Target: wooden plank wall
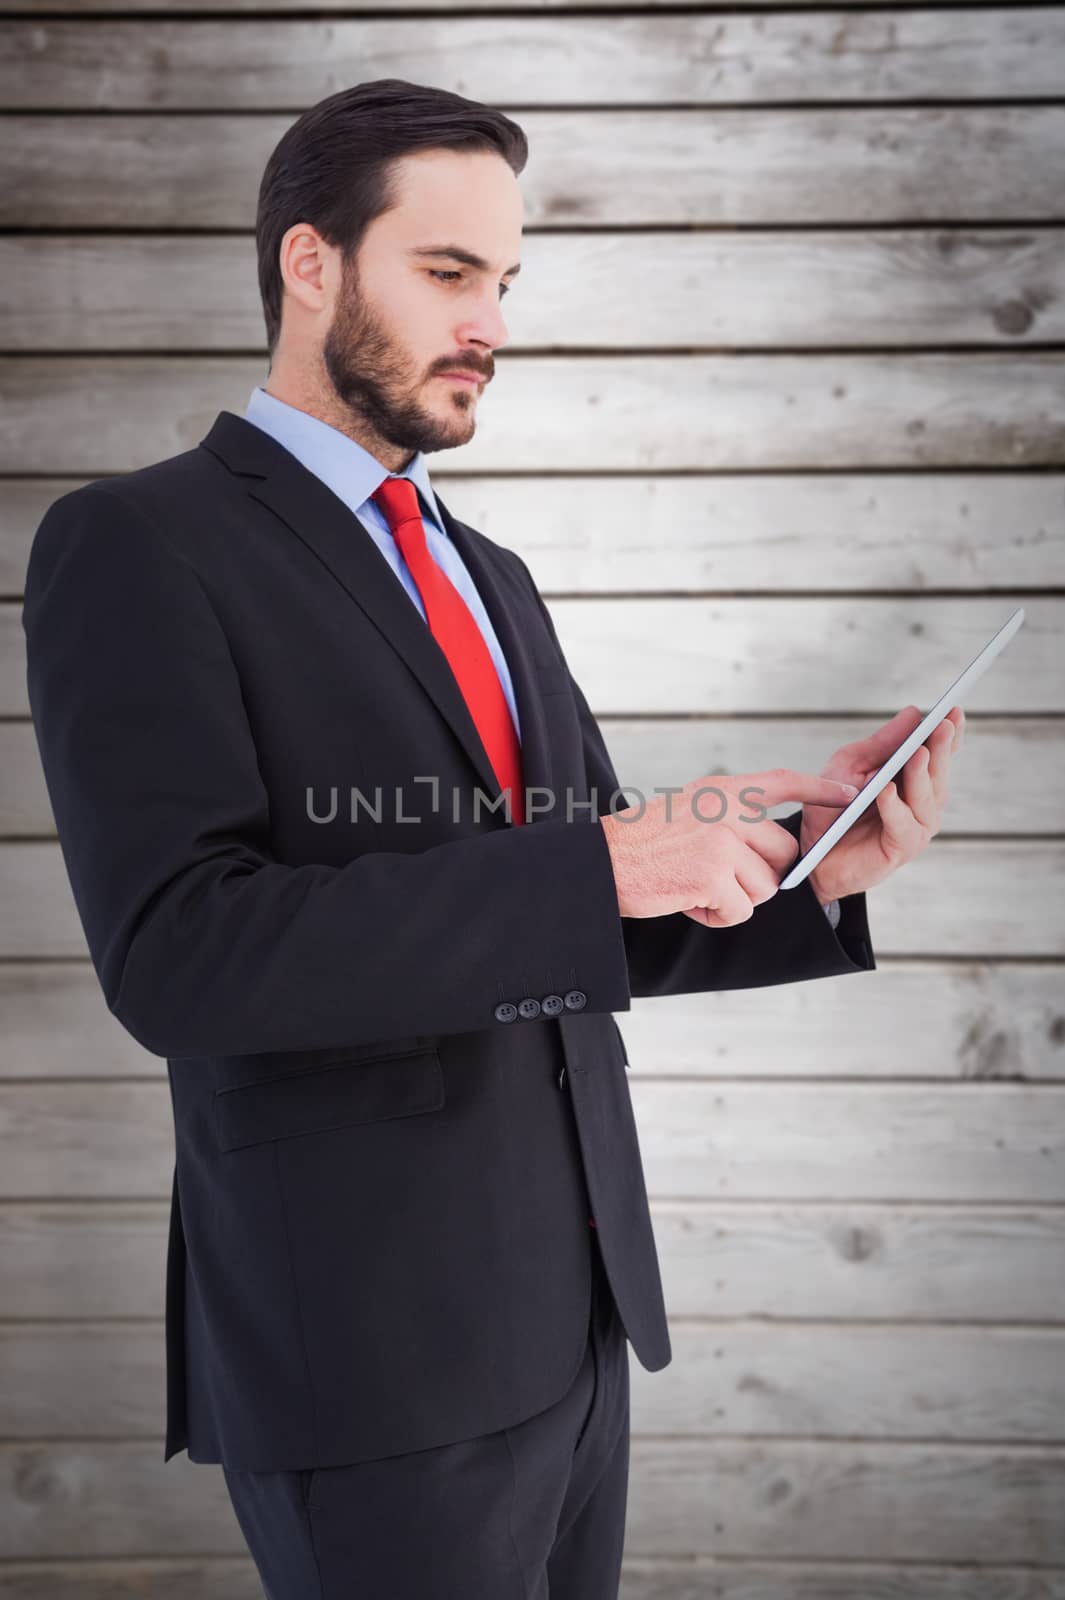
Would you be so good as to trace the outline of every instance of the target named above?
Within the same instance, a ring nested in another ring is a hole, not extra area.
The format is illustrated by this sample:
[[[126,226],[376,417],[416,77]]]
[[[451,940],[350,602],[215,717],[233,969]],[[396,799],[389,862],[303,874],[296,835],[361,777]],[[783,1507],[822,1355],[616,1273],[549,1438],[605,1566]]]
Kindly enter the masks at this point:
[[[529,131],[524,274],[507,303],[511,339],[470,447],[433,465],[449,504],[530,561],[626,782],[640,786],[779,764],[810,768],[912,699],[926,706],[1018,602],[1028,624],[972,699],[946,827],[920,862],[869,896],[877,972],[782,989],[639,1003],[624,1021],[676,1352],[664,1374],[632,1366],[634,1430],[624,1600],[1061,1600],[1065,1593],[1065,840],[1060,799],[1065,770],[1065,5],[847,6],[703,0],[522,4],[383,0],[372,15],[319,0],[25,0],[0,22],[0,405],[0,885],[0,1295],[0,1593],[9,1600],[242,1600],[260,1593],[216,1469],[162,1462],[163,1261],[173,1137],[164,1067],[123,1033],[102,1004],[71,901],[27,716],[19,606],[28,542],[46,506],[68,487],[191,447],[265,375],[251,227],[262,162],[295,113],[341,85],[384,75],[434,82],[504,107]]]

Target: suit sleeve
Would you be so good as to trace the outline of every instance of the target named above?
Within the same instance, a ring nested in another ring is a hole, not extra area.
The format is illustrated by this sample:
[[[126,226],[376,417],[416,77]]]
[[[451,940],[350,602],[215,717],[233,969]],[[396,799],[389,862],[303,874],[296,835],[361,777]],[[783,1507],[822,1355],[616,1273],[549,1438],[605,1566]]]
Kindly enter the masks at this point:
[[[749,920],[725,929],[708,929],[680,912],[652,918],[622,918],[631,995],[637,998],[717,990],[760,987],[876,969],[863,892],[841,898],[838,926],[833,928],[808,879],[793,889],[782,890],[756,908]],[[602,734],[585,697],[570,672],[570,682],[580,715],[588,781],[596,791],[596,806],[601,816],[609,810],[611,797],[620,786]],[[566,662],[554,626],[525,562],[520,563],[549,626],[561,659]],[[798,840],[802,814],[801,809],[778,820]]]
[[[23,614],[31,714],[65,866],[91,957],[110,1010],[145,1049],[165,1057],[310,1049],[524,1024],[496,1016],[496,1007],[579,990],[590,1012],[629,1009],[628,968],[609,849],[598,818],[501,828],[415,852],[367,852],[343,866],[281,863],[271,854],[269,802],[228,639],[199,575],[131,501],[97,482],[64,495],[49,508],[35,535],[26,576]]]

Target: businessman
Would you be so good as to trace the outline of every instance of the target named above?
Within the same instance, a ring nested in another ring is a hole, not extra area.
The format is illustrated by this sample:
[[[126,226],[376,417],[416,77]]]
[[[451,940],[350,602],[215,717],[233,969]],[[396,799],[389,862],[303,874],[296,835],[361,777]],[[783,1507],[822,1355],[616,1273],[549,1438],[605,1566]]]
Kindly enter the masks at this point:
[[[779,877],[921,715],[914,706],[834,756],[822,774],[694,775],[681,793],[622,808],[604,742],[524,561],[453,516],[430,482],[425,455],[466,443],[507,333],[500,304],[521,270],[523,130],[496,110],[431,87],[380,79],[322,100],[288,129],[264,169],[255,231],[270,371],[241,414],[223,410],[194,449],[57,499],[36,530],[23,605],[30,705],[64,859],[96,973],[112,1014],[167,1066],[176,1135],[166,1293],[167,1417],[164,1456],[218,1464],[270,1600],[590,1600],[614,1600],[620,1576],[629,1458],[628,1344],[649,1372],[668,1365],[671,1349],[621,1035],[611,1015],[643,997],[787,983],[874,969],[864,892],[922,851],[938,829],[963,718],[955,711],[803,886],[778,894]],[[751,785],[762,806],[800,804],[782,823],[752,816]],[[727,803],[712,826],[694,791],[709,784]]]

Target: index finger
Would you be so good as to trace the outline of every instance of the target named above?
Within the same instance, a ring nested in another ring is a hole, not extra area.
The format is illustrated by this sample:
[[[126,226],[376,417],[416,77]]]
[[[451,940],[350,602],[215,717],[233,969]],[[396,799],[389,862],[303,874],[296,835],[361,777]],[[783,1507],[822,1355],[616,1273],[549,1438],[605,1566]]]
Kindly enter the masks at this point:
[[[813,804],[841,808],[847,805],[859,791],[855,786],[827,778],[790,769],[776,768],[753,774],[750,781],[745,784],[742,793],[745,797],[751,790],[760,796],[759,803],[767,807],[791,800]]]

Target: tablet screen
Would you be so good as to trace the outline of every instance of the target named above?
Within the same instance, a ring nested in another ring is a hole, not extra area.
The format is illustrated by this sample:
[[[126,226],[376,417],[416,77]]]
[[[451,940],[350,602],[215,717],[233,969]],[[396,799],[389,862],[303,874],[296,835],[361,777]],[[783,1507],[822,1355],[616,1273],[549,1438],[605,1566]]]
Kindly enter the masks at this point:
[[[795,862],[779,883],[779,888],[788,889],[800,884],[871,804],[906,762],[982,674],[1019,629],[1024,619],[1024,607],[1018,607],[920,722],[865,784],[854,799],[843,809],[817,842]]]

